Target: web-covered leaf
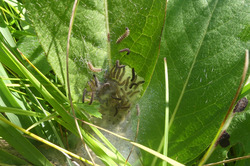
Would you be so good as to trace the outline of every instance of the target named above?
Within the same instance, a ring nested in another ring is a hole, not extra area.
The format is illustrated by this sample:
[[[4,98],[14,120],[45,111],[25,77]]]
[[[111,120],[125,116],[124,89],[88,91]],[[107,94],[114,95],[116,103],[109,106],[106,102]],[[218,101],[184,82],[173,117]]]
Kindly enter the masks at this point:
[[[80,101],[81,99],[83,90],[86,85],[86,83],[92,75],[87,68],[87,61],[91,61],[96,67],[103,67],[106,56],[107,58],[106,47],[107,38],[105,33],[104,8],[103,0],[97,3],[93,1],[80,1],[75,18],[75,23],[73,27],[70,46],[69,67],[69,72],[72,96],[75,101]],[[66,0],[60,1],[32,1],[25,2],[27,10],[32,21],[39,40],[44,51],[48,58],[48,60],[56,74],[64,86],[66,83],[66,53],[67,37],[69,28],[69,24],[73,5],[73,1]]]
[[[165,1],[162,0],[157,2],[131,1],[130,0],[117,2],[111,1],[80,1],[78,5],[71,37],[69,64],[69,74],[72,93],[74,100],[79,101],[82,93],[87,81],[91,78],[93,73],[88,70],[87,65],[88,60],[96,67],[107,69],[111,66],[119,59],[122,63],[134,68],[138,75],[144,78],[146,82],[144,85],[144,91],[149,83],[158,58],[160,37],[163,25],[165,13]],[[63,84],[65,85],[66,76],[65,69],[66,47],[69,24],[73,2],[68,0],[58,1],[28,1],[26,5],[29,15],[32,20],[40,42],[44,50],[53,69]],[[116,44],[116,40],[124,33],[126,27],[130,28],[130,36],[119,44]],[[119,49],[128,48],[132,51],[129,55],[120,54]],[[109,37],[110,42],[107,41]]]

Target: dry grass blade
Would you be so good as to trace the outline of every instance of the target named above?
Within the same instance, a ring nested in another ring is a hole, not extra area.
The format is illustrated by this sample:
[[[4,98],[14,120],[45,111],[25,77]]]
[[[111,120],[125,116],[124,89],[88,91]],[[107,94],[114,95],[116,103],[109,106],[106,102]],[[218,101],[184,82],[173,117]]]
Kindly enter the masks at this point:
[[[228,163],[235,161],[246,159],[250,158],[250,155],[246,155],[248,156],[239,157],[235,158],[222,161],[214,163],[212,163],[204,165],[205,166],[210,166],[217,165],[221,164]]]

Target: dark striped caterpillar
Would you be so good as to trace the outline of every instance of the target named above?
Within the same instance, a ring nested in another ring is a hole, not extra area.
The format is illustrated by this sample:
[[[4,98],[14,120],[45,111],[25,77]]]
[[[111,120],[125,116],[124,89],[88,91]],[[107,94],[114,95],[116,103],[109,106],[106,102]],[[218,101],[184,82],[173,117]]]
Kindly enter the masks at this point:
[[[130,32],[129,28],[127,26],[125,29],[125,33],[117,39],[116,43],[118,44],[119,43],[124,39],[129,36]]]
[[[113,67],[109,72],[110,73],[106,73],[104,77],[105,79],[103,83],[99,81],[95,75],[93,75],[94,79],[90,80],[88,83],[90,90],[89,92],[91,97],[90,100],[89,104],[92,104],[93,100],[95,99],[99,101],[101,105],[101,110],[106,110],[113,111],[115,116],[117,115],[119,110],[127,111],[131,107],[135,100],[138,96],[140,92],[141,86],[144,82],[145,81],[140,79],[135,73],[134,69],[132,69],[132,78],[129,76],[125,77],[126,73],[126,66],[124,65],[120,65],[119,60],[117,60],[115,65]],[[87,90],[84,90],[83,97],[83,103],[84,101],[85,95],[87,94]]]
[[[131,54],[130,53],[130,49],[128,48],[126,48],[119,51],[120,52],[127,52],[127,55]]]

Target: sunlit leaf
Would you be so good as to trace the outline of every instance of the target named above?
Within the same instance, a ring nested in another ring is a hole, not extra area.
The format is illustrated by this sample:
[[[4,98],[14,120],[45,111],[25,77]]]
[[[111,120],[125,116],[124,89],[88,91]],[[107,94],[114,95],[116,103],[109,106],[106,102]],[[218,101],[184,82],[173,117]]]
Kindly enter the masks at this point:
[[[209,145],[214,137],[235,93],[239,84],[244,62],[244,56],[247,43],[241,40],[238,36],[247,25],[247,20],[246,15],[247,11],[246,2],[238,1],[217,1],[213,0],[207,1],[177,1],[169,1],[167,8],[167,13],[166,22],[164,30],[159,61],[159,68],[156,68],[151,84],[141,102],[143,113],[141,135],[140,137],[142,142],[156,150],[162,148],[159,144],[163,135],[164,128],[164,84],[163,61],[161,57],[166,57],[169,69],[170,103],[170,119],[169,142],[169,147],[168,156],[183,163],[191,161],[202,153]],[[146,163],[150,162],[153,159],[145,155]]]
[[[104,65],[104,61],[107,56],[106,50],[107,42],[105,31],[105,23],[104,16],[103,1],[96,3],[92,1],[84,2],[86,1],[80,1],[75,19],[75,23],[73,27],[70,46],[69,69],[69,74],[72,94],[74,100],[79,101],[81,100],[83,90],[87,82],[92,75],[90,71],[87,68],[87,61],[91,61],[94,66],[99,67],[108,67]],[[71,13],[73,5],[73,1],[66,0],[62,1],[42,1],[39,0],[35,1],[31,1],[26,3],[29,15],[32,20],[40,42],[43,49],[48,57],[48,60],[58,77],[65,86],[66,82],[66,50],[67,38]]]

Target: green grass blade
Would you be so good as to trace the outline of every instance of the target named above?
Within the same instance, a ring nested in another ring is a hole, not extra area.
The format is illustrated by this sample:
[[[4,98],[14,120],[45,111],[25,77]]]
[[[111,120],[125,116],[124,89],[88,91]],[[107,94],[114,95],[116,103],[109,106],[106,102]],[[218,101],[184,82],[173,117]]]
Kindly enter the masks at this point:
[[[29,164],[25,161],[21,159],[20,159],[17,157],[9,153],[4,151],[5,150],[0,150],[0,165],[8,164],[9,165],[27,165]]]
[[[165,96],[166,100],[166,104],[165,119],[165,127],[164,138],[164,142],[163,155],[167,156],[168,152],[168,143],[169,121],[169,89],[168,74],[168,70],[166,58],[164,58],[164,62],[165,74],[165,79],[166,97]],[[167,165],[165,161],[163,164],[163,166],[166,166]]]
[[[0,106],[0,112],[5,113],[3,112],[8,113],[12,113],[18,115],[33,116],[40,117],[44,117],[44,115],[40,113],[34,112],[29,111],[20,109],[18,108],[4,107]]]
[[[14,41],[12,36],[9,30],[6,25],[4,20],[2,16],[2,14],[0,11],[0,32],[3,36],[3,37],[6,41],[11,47],[15,47],[16,45],[15,41]],[[0,3],[2,3],[1,1]]]
[[[2,121],[0,121],[0,136],[5,140],[21,154],[29,161],[33,164],[36,165],[52,165],[35,147],[14,128],[8,125]],[[3,118],[4,118],[1,114],[0,116]]]

